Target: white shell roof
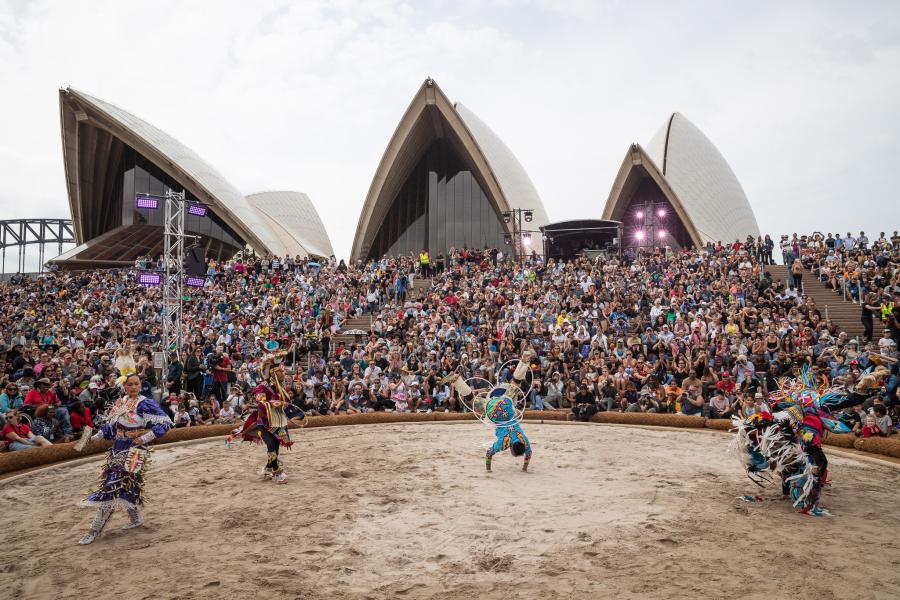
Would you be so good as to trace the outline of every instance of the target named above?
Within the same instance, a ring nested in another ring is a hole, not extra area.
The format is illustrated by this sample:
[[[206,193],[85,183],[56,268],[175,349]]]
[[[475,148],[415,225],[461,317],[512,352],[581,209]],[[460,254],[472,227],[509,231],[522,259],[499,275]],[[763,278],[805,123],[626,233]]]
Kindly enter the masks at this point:
[[[73,94],[79,99],[88,103],[137,137],[141,139],[185,173],[209,194],[220,206],[212,208],[214,212],[226,211],[244,228],[237,232],[252,246],[258,251],[271,253],[284,256],[288,250],[279,237],[257,212],[249,204],[242,193],[225,179],[223,175],[181,142],[147,122],[112,104],[75,89],[68,87],[68,92]]]
[[[550,223],[542,202],[535,187],[524,168],[506,144],[476,115],[461,103],[455,102],[454,107],[485,156],[501,188],[510,208],[532,209],[534,213],[533,222],[526,226],[532,230]]]
[[[646,152],[661,171],[704,241],[732,242],[750,235],[759,236],[759,228],[751,206],[737,178],[723,156],[707,137],[692,123],[680,113],[674,113],[663,125],[645,148]]]
[[[309,197],[304,193],[289,191],[267,191],[246,196],[247,202],[256,210],[278,236],[290,256],[314,255],[320,257],[331,257],[334,252],[328,235],[318,213]]]

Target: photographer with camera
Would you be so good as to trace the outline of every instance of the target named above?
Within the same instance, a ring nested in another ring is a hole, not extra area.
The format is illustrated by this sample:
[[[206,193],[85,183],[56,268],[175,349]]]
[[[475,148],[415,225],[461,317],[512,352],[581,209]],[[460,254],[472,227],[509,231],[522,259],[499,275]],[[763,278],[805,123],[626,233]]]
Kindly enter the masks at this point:
[[[587,381],[582,381],[574,397],[572,412],[574,416],[575,420],[586,422],[590,420],[593,415],[598,412],[599,408],[597,404],[597,399],[589,388]]]
[[[704,399],[699,385],[695,384],[691,384],[681,396],[680,401],[681,405],[680,410],[680,414],[687,416],[701,416],[703,411],[704,403]]]

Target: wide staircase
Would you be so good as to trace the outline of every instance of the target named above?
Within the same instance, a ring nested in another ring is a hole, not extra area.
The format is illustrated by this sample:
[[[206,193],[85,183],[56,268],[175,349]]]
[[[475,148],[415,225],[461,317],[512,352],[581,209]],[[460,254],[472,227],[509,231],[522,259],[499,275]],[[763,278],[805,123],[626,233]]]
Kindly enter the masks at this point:
[[[416,302],[419,301],[423,301],[428,292],[432,286],[432,280],[429,278],[421,278],[418,277],[414,279],[412,288],[409,295],[409,300]]]
[[[370,331],[373,320],[372,316],[367,314],[362,316],[350,318],[343,322],[340,329],[333,339],[334,344],[340,344],[345,346],[363,338],[362,334],[347,333],[360,330],[366,334]],[[416,277],[410,290],[407,296],[407,302],[419,302],[424,300],[428,292],[432,286],[432,281],[428,278],[420,278]]]
[[[350,318],[341,323],[341,328],[334,337],[333,342],[335,346],[339,344],[345,346],[359,340],[363,340],[371,328],[373,319],[371,315],[364,315]],[[360,330],[364,334],[355,334],[347,332],[358,332]]]
[[[840,331],[844,331],[852,338],[862,339],[864,331],[861,321],[861,309],[858,303],[844,300],[841,294],[837,293],[823,284],[809,271],[804,268],[802,280],[803,293],[812,298],[822,314],[824,318],[828,318],[838,325]],[[786,265],[769,265],[764,268],[772,275],[773,279],[779,279],[787,285],[788,275]]]

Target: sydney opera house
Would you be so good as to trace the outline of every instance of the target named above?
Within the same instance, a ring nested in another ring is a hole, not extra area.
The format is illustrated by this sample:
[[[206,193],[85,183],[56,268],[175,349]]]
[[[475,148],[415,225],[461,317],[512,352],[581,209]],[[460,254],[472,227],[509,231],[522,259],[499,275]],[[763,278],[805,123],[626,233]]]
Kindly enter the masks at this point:
[[[258,253],[282,256],[331,256],[333,252],[329,238],[314,206],[306,194],[284,191],[266,192],[245,196],[220,173],[178,140],[121,108],[72,88],[64,88],[59,92],[64,168],[77,247],[49,261],[65,268],[129,265],[140,255],[160,255],[163,243],[163,209],[140,206],[136,199],[141,194],[164,195],[167,190],[184,191],[186,198],[203,204],[209,209],[205,216],[186,214],[185,232],[199,237],[208,257],[227,258],[248,246]]]
[[[430,77],[419,88],[399,122],[376,169],[360,213],[350,255],[353,261],[428,251],[435,256],[455,247],[518,247],[527,252],[548,253],[548,241],[567,239],[570,249],[584,241],[618,247],[657,245],[686,247],[759,235],[755,217],[742,187],[723,156],[698,128],[679,113],[672,114],[645,147],[633,143],[628,149],[601,214],[599,203],[584,207],[584,219],[551,224],[544,203],[522,165],[501,139],[465,105],[451,101]],[[329,237],[310,198],[300,192],[272,191],[245,195],[183,143],[130,113],[79,90],[64,87],[59,94],[65,175],[77,246],[49,262],[65,268],[127,265],[139,256],[161,253],[163,210],[144,207],[135,199],[143,194],[163,195],[171,188],[208,207],[206,216],[187,215],[186,231],[198,236],[209,257],[227,258],[248,247],[259,254],[325,257],[335,255]]]
[[[678,247],[701,246],[709,242],[729,243],[750,235],[759,236],[759,229],[752,208],[738,180],[723,156],[703,133],[683,115],[675,113],[670,116],[645,148],[633,143],[628,150],[614,182],[603,213],[603,218],[624,222],[625,244],[637,244],[655,237],[655,242]]]

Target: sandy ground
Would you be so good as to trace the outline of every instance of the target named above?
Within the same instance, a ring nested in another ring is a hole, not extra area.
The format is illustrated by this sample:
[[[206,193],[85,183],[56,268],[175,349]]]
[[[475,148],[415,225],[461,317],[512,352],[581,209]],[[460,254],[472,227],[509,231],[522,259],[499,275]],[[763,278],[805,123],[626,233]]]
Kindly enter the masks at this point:
[[[481,454],[492,433],[479,424],[428,425],[416,424],[313,429],[293,432],[297,445],[286,456],[291,482],[281,487],[257,478],[265,451],[246,445],[228,450],[221,441],[157,450],[150,476],[146,527],[120,532],[126,516],[118,513],[100,539],[88,548],[75,545],[93,513],[75,505],[97,475],[99,463],[39,472],[0,487],[0,523],[5,544],[0,557],[0,598],[504,598],[817,598],[900,598],[900,510],[897,503],[900,471],[831,455],[834,488],[826,493],[825,505],[837,516],[819,519],[795,514],[773,488],[764,492],[771,501],[750,505],[734,498],[755,489],[725,449],[729,438],[723,435],[604,426],[525,425],[536,449],[531,472],[525,474],[507,453],[494,459],[494,473],[485,473]]]

